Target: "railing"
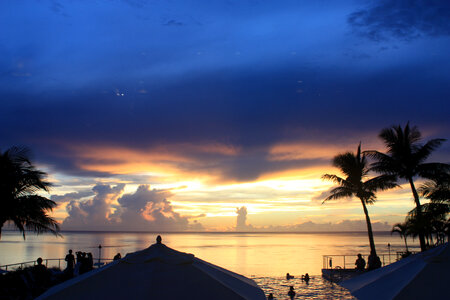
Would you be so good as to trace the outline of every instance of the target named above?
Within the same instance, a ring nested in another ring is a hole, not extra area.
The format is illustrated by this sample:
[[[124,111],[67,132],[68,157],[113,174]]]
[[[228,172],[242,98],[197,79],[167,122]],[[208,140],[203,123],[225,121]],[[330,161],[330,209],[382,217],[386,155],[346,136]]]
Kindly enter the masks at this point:
[[[397,260],[396,258],[397,261],[410,255],[420,253],[416,251],[409,251],[407,252],[403,251],[399,251],[401,252],[396,252],[396,256]]]
[[[12,271],[20,269],[23,269],[27,267],[31,267],[37,265],[37,261],[25,261],[27,262],[13,263],[15,264],[0,265],[0,270],[7,271]],[[66,263],[65,258],[56,258],[54,259],[43,259],[43,264],[48,268],[56,268],[61,269],[61,267],[65,268],[66,267]],[[113,261],[113,259],[103,258],[94,258],[94,268],[96,267],[98,268],[109,263]]]
[[[340,269],[355,269],[356,265],[355,264],[357,257],[356,255],[323,255],[323,269],[331,269],[335,268]],[[378,254],[381,260],[382,266],[388,265],[396,261],[394,253],[390,254]],[[362,255],[367,263],[369,255]]]

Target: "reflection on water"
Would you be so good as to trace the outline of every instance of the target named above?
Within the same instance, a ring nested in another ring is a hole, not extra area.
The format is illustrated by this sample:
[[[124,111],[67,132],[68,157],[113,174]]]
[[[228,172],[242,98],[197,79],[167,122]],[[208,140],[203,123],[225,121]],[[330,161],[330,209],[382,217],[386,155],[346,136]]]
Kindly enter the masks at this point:
[[[290,299],[287,295],[290,286],[293,286],[297,296],[293,299],[338,299],[345,300],[356,299],[345,289],[336,284],[330,282],[324,279],[320,276],[313,276],[308,284],[298,278],[286,280],[286,278],[274,277],[256,277],[252,278],[265,293],[267,295],[272,292],[274,299]]]
[[[166,245],[179,251],[193,253],[197,257],[238,273],[248,276],[265,277],[283,277],[287,273],[297,276],[307,273],[314,275],[321,275],[322,261],[322,255],[335,255],[354,254],[356,259],[356,253],[369,254],[367,234],[363,233],[249,233],[166,233],[161,234]],[[48,235],[35,236],[31,234],[27,235],[27,240],[23,240],[21,234],[10,232],[2,232],[2,238],[0,242],[0,265],[34,260],[38,257],[47,258],[64,258],[69,248],[75,251],[93,252],[94,258],[98,258],[98,245],[102,245],[102,258],[112,258],[118,251],[123,255],[127,253],[143,249],[154,243],[157,234],[149,233],[63,232],[63,239]],[[403,242],[398,236],[376,233],[375,238],[378,253],[388,253],[387,243],[391,243],[391,252],[402,251],[405,247]]]

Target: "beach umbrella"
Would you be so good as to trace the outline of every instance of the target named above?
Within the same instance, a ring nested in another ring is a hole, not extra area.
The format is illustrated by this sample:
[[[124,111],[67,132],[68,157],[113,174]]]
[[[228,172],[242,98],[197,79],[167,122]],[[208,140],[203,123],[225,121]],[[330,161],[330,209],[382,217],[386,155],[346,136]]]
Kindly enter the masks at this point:
[[[446,244],[418,254],[412,255],[397,262],[382,268],[374,270],[348,280],[342,282],[340,285],[346,288],[356,297],[361,300],[370,299],[394,299],[398,300],[403,299],[450,299],[449,279],[450,263],[450,247],[448,242]]]
[[[246,299],[251,300],[266,299],[264,293],[253,280],[227,270],[197,258],[193,255],[177,251],[159,242],[146,249],[132,253],[99,269],[84,274],[62,283],[50,289],[37,299],[164,299],[224,299],[228,300],[235,299]]]

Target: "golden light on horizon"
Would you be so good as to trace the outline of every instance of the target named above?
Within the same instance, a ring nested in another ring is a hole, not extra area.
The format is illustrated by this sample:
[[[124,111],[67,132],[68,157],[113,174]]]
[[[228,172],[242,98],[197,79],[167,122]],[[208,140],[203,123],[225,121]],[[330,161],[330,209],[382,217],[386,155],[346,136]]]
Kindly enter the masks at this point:
[[[319,159],[314,165],[302,167],[296,166],[282,170],[267,170],[254,179],[241,182],[225,177],[220,165],[209,168],[202,168],[199,153],[206,153],[228,157],[238,155],[242,150],[237,147],[219,144],[201,145],[184,145],[183,151],[174,149],[169,145],[153,148],[148,151],[136,150],[118,147],[94,146],[74,148],[80,165],[85,170],[132,176],[129,180],[120,176],[115,179],[98,177],[95,182],[106,184],[125,184],[124,189],[118,197],[108,202],[117,207],[121,205],[116,201],[121,196],[135,193],[140,184],[150,184],[151,189],[170,191],[171,195],[168,199],[175,212],[193,219],[197,219],[207,226],[220,227],[220,222],[230,225],[236,221],[236,209],[243,206],[247,208],[249,220],[258,220],[262,223],[261,215],[268,224],[288,224],[285,222],[303,222],[307,220],[322,221],[318,215],[327,212],[331,220],[338,221],[344,218],[362,217],[359,199],[344,199],[321,204],[327,192],[334,184],[321,178],[324,173],[339,174],[339,170],[331,166],[330,160],[333,154],[347,150],[336,145],[333,151],[319,144],[281,144],[273,146],[268,152],[268,161],[280,161],[294,159]],[[382,211],[390,210],[395,214],[406,211],[405,207],[412,207],[409,187],[405,184],[403,189],[392,190],[378,193],[378,203],[368,208],[372,213],[380,215]],[[54,215],[61,219],[67,216],[66,205],[59,205]],[[92,187],[80,183],[75,189],[91,189]],[[134,182],[133,175],[141,178],[141,183]],[[60,187],[61,193],[71,191],[66,187]],[[114,214],[115,208],[110,208],[109,215]]]

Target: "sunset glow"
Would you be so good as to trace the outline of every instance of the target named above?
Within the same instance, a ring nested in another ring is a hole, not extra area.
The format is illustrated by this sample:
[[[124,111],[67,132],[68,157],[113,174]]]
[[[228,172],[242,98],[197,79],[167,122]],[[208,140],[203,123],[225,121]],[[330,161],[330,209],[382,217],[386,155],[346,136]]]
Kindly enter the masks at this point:
[[[0,90],[2,97],[0,125],[0,151],[15,145],[25,145],[33,151],[32,160],[53,185],[47,197],[59,204],[52,214],[65,230],[162,231],[365,231],[364,215],[359,199],[344,199],[322,203],[335,185],[322,179],[323,174],[341,174],[332,164],[332,158],[347,151],[355,152],[360,143],[363,150],[386,150],[378,135],[383,128],[410,123],[422,132],[424,141],[435,138],[449,139],[450,37],[446,4],[416,2],[389,5],[382,1],[285,1],[281,4],[270,1],[213,1],[197,4],[180,1],[100,1],[94,5],[88,1],[10,1],[0,4],[0,19],[5,30],[0,31]],[[401,180],[401,187],[377,193],[377,202],[368,208],[376,231],[388,231],[414,207],[410,186]],[[450,162],[450,141],[445,141],[426,161]],[[415,178],[417,188],[425,181]],[[394,16],[394,23],[385,16]]]

